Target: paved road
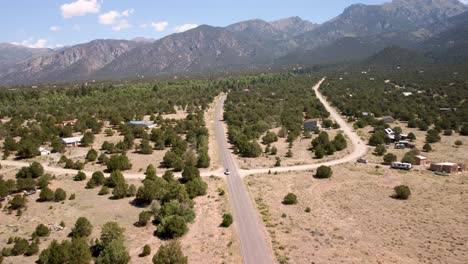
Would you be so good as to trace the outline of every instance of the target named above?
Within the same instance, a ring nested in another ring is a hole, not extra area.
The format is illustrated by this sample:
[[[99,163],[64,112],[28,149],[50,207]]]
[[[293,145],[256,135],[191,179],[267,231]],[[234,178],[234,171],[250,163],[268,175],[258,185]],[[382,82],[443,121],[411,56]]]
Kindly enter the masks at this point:
[[[249,264],[265,264],[274,263],[271,247],[265,236],[264,230],[256,210],[248,193],[242,179],[235,159],[232,155],[226,137],[223,120],[223,107],[226,96],[223,95],[217,105],[215,111],[215,126],[216,138],[222,163],[224,167],[230,169],[230,175],[226,178],[231,200],[234,219],[241,245],[241,251],[244,263]]]
[[[314,164],[283,167],[264,168],[260,169],[241,170],[241,175],[244,176],[254,174],[259,174],[268,173],[268,171],[275,172],[302,171],[315,169],[322,165],[331,166],[354,161],[363,156],[367,153],[368,149],[365,142],[362,141],[354,130],[342,117],[328,102],[319,91],[320,86],[325,79],[324,78],[313,87],[317,97],[321,102],[330,114],[330,118],[335,120],[340,126],[340,128],[343,132],[351,141],[353,145],[353,149],[351,153],[342,158],[326,162]]]

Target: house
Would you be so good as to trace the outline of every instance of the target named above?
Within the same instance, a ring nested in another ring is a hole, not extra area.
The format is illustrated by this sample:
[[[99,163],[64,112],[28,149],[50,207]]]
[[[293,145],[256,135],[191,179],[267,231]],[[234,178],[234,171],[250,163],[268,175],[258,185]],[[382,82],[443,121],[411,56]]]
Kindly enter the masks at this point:
[[[419,165],[423,167],[425,167],[427,163],[428,160],[427,157],[420,155],[416,155],[414,158],[415,162],[415,165]]]
[[[67,145],[65,146],[69,146],[76,147],[78,146],[82,143],[80,143],[83,137],[84,136],[78,136],[76,137],[62,138],[62,144]]]
[[[447,162],[444,162],[440,163],[432,163],[429,170],[436,172],[453,173],[457,172],[459,170],[459,166],[457,163]]]
[[[147,128],[152,128],[156,126],[153,122],[149,122],[136,120],[131,120],[133,121],[129,121],[128,124],[129,125],[137,126],[141,126]]]
[[[395,140],[395,135],[394,131],[390,128],[385,128],[384,131],[387,135],[387,137],[391,139],[391,140]]]
[[[304,121],[304,129],[314,130],[316,129],[320,129],[320,124],[319,120],[315,119],[309,119]]]
[[[51,151],[46,149],[47,148],[41,147],[39,147],[38,150],[39,151],[41,156],[46,156],[51,154]]]
[[[392,123],[396,122],[394,121],[396,120],[392,117],[390,116],[386,116],[384,117],[380,120],[387,124]]]

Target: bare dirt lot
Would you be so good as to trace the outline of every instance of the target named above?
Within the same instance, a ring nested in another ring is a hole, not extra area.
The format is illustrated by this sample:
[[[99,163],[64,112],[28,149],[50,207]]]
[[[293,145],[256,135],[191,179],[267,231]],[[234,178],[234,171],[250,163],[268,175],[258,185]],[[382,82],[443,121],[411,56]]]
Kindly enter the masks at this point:
[[[138,220],[138,213],[145,209],[135,207],[130,204],[132,198],[117,200],[110,200],[108,196],[97,196],[99,188],[88,190],[84,188],[86,182],[75,182],[71,180],[72,176],[59,176],[52,183],[50,187],[54,189],[59,187],[64,189],[68,195],[75,193],[76,199],[58,203],[51,202],[45,203],[36,202],[38,194],[28,196],[28,209],[24,211],[21,217],[17,217],[15,213],[9,214],[5,211],[0,211],[0,248],[5,247],[9,236],[17,236],[29,238],[37,225],[41,223],[57,225],[63,220],[66,225],[65,230],[51,233],[48,238],[42,239],[40,249],[44,248],[54,239],[61,241],[67,237],[77,218],[83,216],[89,219],[94,226],[92,238],[99,237],[101,225],[109,221],[115,221],[126,229],[126,246],[130,253],[133,263],[151,263],[151,258],[163,242],[152,234],[157,228],[150,224],[146,227],[135,227],[134,223]],[[205,178],[209,186],[207,195],[195,199],[196,220],[189,225],[190,231],[181,240],[184,252],[188,257],[190,263],[200,263],[208,259],[213,263],[241,263],[240,245],[236,236],[234,226],[227,228],[218,227],[222,219],[222,214],[230,208],[227,194],[220,196],[217,189],[226,189],[224,180],[220,178],[209,177]],[[27,257],[6,257],[3,263],[34,263],[38,256]],[[150,244],[152,251],[151,256],[144,258],[137,257],[145,244]],[[0,173],[5,175],[7,179],[13,177],[17,170],[9,168],[3,168]],[[136,185],[140,185],[140,181],[127,181]]]
[[[304,172],[248,176],[245,180],[267,227],[279,262],[283,260],[289,263],[466,263],[468,252],[467,191],[468,173],[452,175],[447,177],[438,176],[426,171],[401,171],[353,163],[333,167],[333,175],[331,179],[320,180],[312,178],[313,172]],[[412,194],[408,200],[392,199],[394,185],[404,184],[410,186]],[[298,203],[294,205],[282,205],[283,197],[290,191],[298,196]],[[310,212],[306,212],[306,207],[310,207]]]
[[[286,140],[286,138],[279,138],[277,142],[272,143],[270,147],[276,147],[278,151],[276,155],[270,155],[264,154],[257,158],[245,158],[237,156],[239,166],[243,169],[247,169],[270,168],[275,166],[277,156],[281,159],[281,166],[289,166],[311,164],[320,163],[341,158],[352,152],[352,145],[348,138],[347,140],[348,144],[348,148],[344,150],[336,152],[333,155],[327,156],[321,159],[316,159],[313,152],[310,150],[312,139],[318,136],[314,134],[310,139],[305,138],[301,136],[301,137],[294,141],[292,149],[293,157],[286,157],[286,152],[287,154],[289,144]],[[332,140],[338,132],[338,130],[325,130],[329,135],[330,140]],[[267,146],[261,144],[261,138],[258,142],[264,151]],[[272,132],[278,133],[279,127],[271,130]]]

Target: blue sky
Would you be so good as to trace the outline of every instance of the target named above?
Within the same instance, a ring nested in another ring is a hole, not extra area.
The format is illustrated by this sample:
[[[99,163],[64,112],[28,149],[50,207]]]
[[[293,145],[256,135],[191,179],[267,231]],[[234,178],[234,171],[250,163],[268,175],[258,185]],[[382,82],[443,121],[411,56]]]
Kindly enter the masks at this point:
[[[258,18],[269,21],[292,16],[298,16],[309,21],[321,23],[336,16],[342,12],[344,8],[354,3],[375,4],[380,4],[391,0],[251,0],[104,0],[4,0],[1,4],[2,10],[0,18],[1,31],[0,36],[0,42],[11,42],[32,47],[56,47],[64,45],[72,45],[100,38],[129,39],[136,37],[159,38],[172,33],[182,31],[201,24],[207,24],[217,26],[224,26],[247,19]]]

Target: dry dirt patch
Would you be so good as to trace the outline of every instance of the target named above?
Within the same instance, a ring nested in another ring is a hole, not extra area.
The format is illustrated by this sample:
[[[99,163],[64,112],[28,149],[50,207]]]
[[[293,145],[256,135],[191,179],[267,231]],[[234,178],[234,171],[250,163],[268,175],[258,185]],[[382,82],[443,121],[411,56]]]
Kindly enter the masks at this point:
[[[83,216],[89,219],[94,227],[92,238],[98,237],[102,225],[109,221],[115,221],[125,228],[126,244],[132,258],[132,263],[149,263],[152,256],[163,242],[152,234],[157,227],[150,225],[146,227],[135,227],[134,224],[138,219],[139,212],[146,209],[134,207],[130,204],[131,198],[119,200],[110,200],[108,196],[97,196],[99,188],[88,190],[84,188],[85,182],[72,182],[72,175],[58,177],[58,179],[53,181],[50,187],[54,189],[59,187],[64,189],[69,196],[72,192],[76,194],[76,200],[67,200],[63,203],[39,203],[35,201],[38,197],[38,193],[28,197],[28,208],[19,219],[14,213],[9,215],[5,211],[0,212],[0,248],[6,247],[7,239],[11,236],[17,236],[29,238],[37,225],[41,223],[58,225],[63,220],[67,226],[64,231],[54,232],[47,238],[41,241],[41,250],[47,246],[53,239],[62,240],[66,238],[77,218]],[[188,256],[191,263],[200,263],[208,259],[213,263],[241,263],[240,246],[233,226],[226,229],[218,226],[222,219],[222,214],[230,208],[227,193],[223,196],[218,195],[218,189],[226,189],[223,179],[209,177],[205,179],[209,186],[207,195],[195,199],[196,220],[189,225],[190,232],[181,238],[184,253]],[[27,257],[6,257],[3,263],[34,263],[38,256]],[[145,244],[150,244],[152,251],[151,257],[141,258],[137,257]],[[7,178],[14,177],[15,171],[9,169],[0,171]],[[140,185],[140,181],[127,181],[138,186]]]
[[[276,155],[268,155],[264,153],[259,157],[255,158],[245,158],[237,156],[239,166],[243,169],[249,169],[270,168],[275,166],[277,156],[281,159],[281,166],[287,166],[302,165],[320,163],[341,158],[352,152],[352,143],[347,138],[348,147],[344,150],[335,152],[333,155],[327,156],[321,159],[316,159],[313,152],[309,150],[311,147],[311,141],[318,136],[314,134],[311,139],[300,137],[294,141],[292,149],[293,157],[286,157],[289,148],[289,144],[286,140],[286,138],[279,138],[277,142],[272,143],[270,147],[276,147],[278,151]],[[339,132],[338,130],[327,130],[327,132],[331,141]],[[261,137],[258,141],[264,152],[266,146],[261,143]],[[278,128],[270,130],[276,133],[278,133],[280,129]]]
[[[445,177],[437,176],[426,171],[420,172],[416,171],[406,172],[357,164],[347,164],[333,168],[334,174],[331,179],[323,180],[314,179],[311,172],[288,173],[275,175],[254,175],[246,177],[246,182],[268,229],[278,259],[289,259],[289,263],[464,263],[468,257],[468,223],[466,218],[468,193],[466,189],[468,182],[468,173]],[[399,184],[409,185],[413,193],[409,200],[404,201],[391,198],[393,187]],[[298,204],[285,206],[280,202],[289,191],[298,195]],[[310,213],[305,212],[306,207],[310,207]]]

